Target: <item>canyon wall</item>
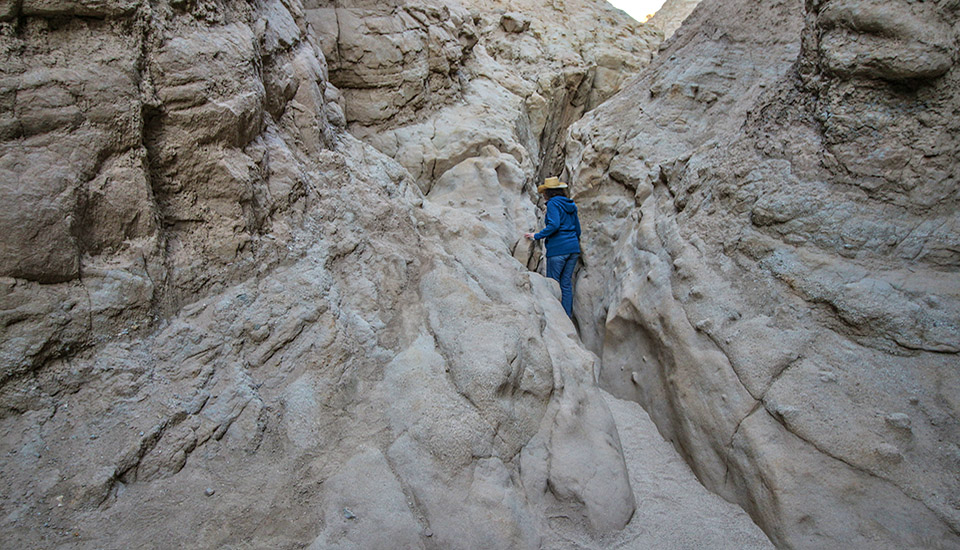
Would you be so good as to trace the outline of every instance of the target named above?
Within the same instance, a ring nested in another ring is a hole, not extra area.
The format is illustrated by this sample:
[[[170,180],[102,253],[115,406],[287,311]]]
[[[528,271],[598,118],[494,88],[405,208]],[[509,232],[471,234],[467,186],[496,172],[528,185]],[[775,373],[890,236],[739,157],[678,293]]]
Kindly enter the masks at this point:
[[[473,159],[481,159],[483,148],[495,148],[497,157],[531,183],[562,169],[563,136],[567,127],[584,113],[613,95],[626,80],[649,62],[662,37],[654,29],[640,25],[602,0],[567,0],[550,3],[534,0],[473,0],[436,7],[414,2],[370,2],[346,0],[308,3],[308,13],[330,66],[330,79],[343,93],[349,132],[401,163],[425,193],[442,193],[479,198],[480,189],[456,188],[451,178],[463,176]]]
[[[641,404],[707,487],[744,507],[779,547],[948,548],[958,545],[960,287],[958,283],[957,2],[705,0],[658,54],[664,31],[637,23],[600,0],[329,1],[103,0],[0,2],[0,359],[0,519],[6,547],[540,548],[562,530],[599,542],[631,521],[636,505],[614,421],[596,385]],[[555,284],[539,275],[542,251],[519,237],[542,222],[535,188],[544,175],[569,175],[585,229],[573,324],[561,311]]]
[[[663,32],[665,40],[670,38],[680,28],[682,24],[690,15],[696,7],[700,4],[701,0],[665,0],[659,10],[649,19],[648,23]]]
[[[607,7],[585,29],[554,28],[538,18],[496,7],[367,2],[82,1],[56,3],[30,0],[0,3],[0,174],[0,277],[0,454],[0,514],[6,547],[537,548],[552,521],[589,533],[613,532],[628,523],[635,506],[614,422],[593,381],[596,357],[583,349],[548,280],[526,269],[538,255],[517,243],[520,233],[537,225],[534,187],[545,159],[557,165],[563,128],[616,91],[628,72],[648,62],[660,38]],[[596,42],[591,31],[601,25],[612,33]]]
[[[615,394],[644,404],[661,431],[686,457],[706,486],[742,504],[780,547],[953,548],[960,544],[960,425],[960,277],[958,187],[958,6],[956,2],[778,0],[771,2],[703,2],[638,80],[572,127],[565,161],[585,220],[584,267],[577,282],[575,309],[584,343],[602,359],[600,384]]]

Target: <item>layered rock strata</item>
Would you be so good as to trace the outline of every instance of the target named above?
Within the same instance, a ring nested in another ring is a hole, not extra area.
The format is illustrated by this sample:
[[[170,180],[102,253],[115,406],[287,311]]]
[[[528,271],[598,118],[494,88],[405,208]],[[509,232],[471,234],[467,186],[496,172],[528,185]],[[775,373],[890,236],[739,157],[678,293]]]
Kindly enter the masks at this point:
[[[958,10],[956,2],[852,1],[704,1],[639,79],[571,129],[566,161],[585,222],[585,267],[578,281],[575,309],[585,344],[602,358],[601,384],[616,395],[640,401],[708,487],[742,504],[780,547],[952,548],[960,544],[958,487],[960,307],[958,239],[958,71],[956,61]]]

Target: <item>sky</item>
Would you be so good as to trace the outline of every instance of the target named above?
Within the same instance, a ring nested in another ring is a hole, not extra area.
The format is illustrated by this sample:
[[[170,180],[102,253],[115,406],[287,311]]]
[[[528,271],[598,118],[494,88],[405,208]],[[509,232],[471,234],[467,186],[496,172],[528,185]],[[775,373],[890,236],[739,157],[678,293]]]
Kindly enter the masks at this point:
[[[642,22],[646,20],[647,16],[656,12],[663,4],[665,0],[608,0],[609,3],[626,12],[635,19]]]

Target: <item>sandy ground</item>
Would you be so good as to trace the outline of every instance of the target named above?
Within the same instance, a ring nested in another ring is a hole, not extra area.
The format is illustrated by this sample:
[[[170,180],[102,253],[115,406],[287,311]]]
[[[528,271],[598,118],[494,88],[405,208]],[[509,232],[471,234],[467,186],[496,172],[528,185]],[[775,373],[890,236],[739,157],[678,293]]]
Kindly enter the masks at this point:
[[[634,402],[620,400],[603,392],[617,424],[637,505],[635,515],[625,529],[619,533],[598,539],[592,539],[563,522],[556,522],[553,536],[543,542],[543,548],[554,550],[662,550],[683,549],[738,550],[775,548],[760,529],[740,507],[725,500],[703,487],[672,445],[663,439],[644,409]]]

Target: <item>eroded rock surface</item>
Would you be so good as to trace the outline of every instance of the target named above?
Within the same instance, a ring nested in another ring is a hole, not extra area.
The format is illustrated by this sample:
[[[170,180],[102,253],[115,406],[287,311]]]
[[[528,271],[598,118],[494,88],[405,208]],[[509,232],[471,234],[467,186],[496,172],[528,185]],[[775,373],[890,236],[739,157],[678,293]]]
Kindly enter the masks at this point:
[[[653,57],[663,35],[596,0],[472,0],[459,3],[267,0],[238,4],[208,0],[23,2],[0,4],[0,292],[0,526],[10,547],[551,548],[557,529],[589,545],[640,540],[615,534],[634,518],[637,505],[614,420],[593,381],[643,405],[707,487],[742,505],[778,545],[788,547],[954,547],[958,540],[958,289],[956,1],[704,1],[642,77],[617,94]],[[579,334],[560,309],[554,285],[536,273],[540,252],[518,236],[537,225],[535,183],[568,167],[586,229],[576,305]],[[754,530],[742,539],[764,546]]]
[[[703,2],[641,78],[572,128],[566,158],[585,223],[585,268],[578,281],[575,309],[586,345],[602,358],[600,383],[616,395],[643,403],[664,435],[675,443],[707,486],[742,504],[778,545],[790,547],[952,548],[960,544],[960,488],[958,484],[960,295],[957,273],[958,173],[956,48],[958,15],[956,2],[781,1]]]
[[[700,3],[702,0],[665,0],[660,9],[652,16],[648,22],[650,25],[662,31],[664,35],[664,40],[671,38],[673,35],[681,26],[686,19]]]
[[[0,243],[0,442],[0,512],[5,546],[146,548],[185,547],[353,548],[357,547],[538,548],[550,515],[562,515],[588,533],[622,529],[635,509],[615,424],[592,379],[596,357],[584,349],[554,295],[555,287],[514,258],[519,230],[536,224],[536,207],[530,199],[540,133],[527,135],[525,99],[490,77],[461,82],[456,72],[480,66],[476,33],[503,33],[504,49],[540,27],[536,19],[492,11],[476,18],[463,8],[358,3],[350,8],[275,0],[240,4],[201,2],[19,2],[2,4],[0,230],[10,237]],[[345,131],[384,133],[426,111],[453,118],[472,112],[482,121],[487,98],[508,106],[466,138],[466,118],[451,126],[447,143],[423,141],[443,154],[391,158]],[[597,77],[581,58],[568,77],[545,72],[553,98],[582,97],[572,113],[612,91],[624,76]],[[537,85],[498,66],[491,68],[531,93]],[[327,66],[328,17],[340,35]],[[649,47],[622,64],[649,59]],[[430,162],[431,177],[410,169]]]
[[[592,0],[569,0],[562,2],[472,0],[435,7],[418,2],[373,3],[360,1],[317,2],[307,10],[331,66],[331,80],[343,92],[349,131],[402,164],[415,177],[426,194],[457,165],[486,155],[483,149],[493,147],[506,166],[500,170],[532,180],[561,168],[562,135],[571,123],[617,91],[626,79],[648,63],[661,38],[654,29],[642,26],[604,2]]]

